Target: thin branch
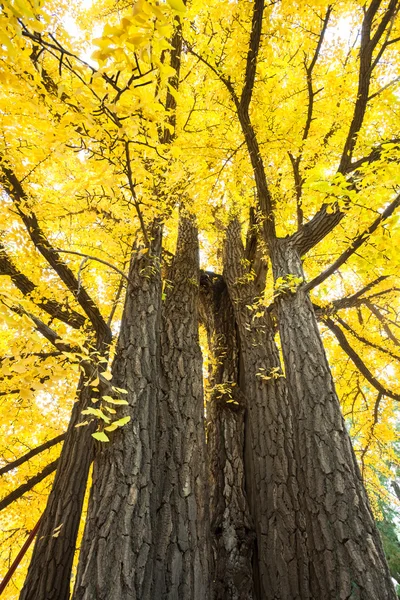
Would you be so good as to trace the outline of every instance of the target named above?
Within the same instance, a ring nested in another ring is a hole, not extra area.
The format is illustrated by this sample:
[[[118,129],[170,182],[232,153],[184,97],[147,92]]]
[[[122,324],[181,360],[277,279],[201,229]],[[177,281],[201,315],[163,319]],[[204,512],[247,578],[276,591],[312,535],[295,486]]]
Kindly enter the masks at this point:
[[[31,209],[28,215],[23,209],[24,204],[28,202],[28,198],[18,179],[14,173],[6,164],[3,157],[0,156],[0,181],[13,202],[24,224],[31,239],[35,246],[74,296],[91,322],[96,331],[102,332],[106,335],[107,339],[111,339],[111,333],[104,320],[96,304],[84,288],[79,286],[79,282],[71,270],[62,260],[57,252],[46,237],[39,224],[35,214]]]
[[[383,386],[374,376],[357,353],[350,345],[345,335],[338,325],[330,318],[325,318],[324,321],[337,339],[340,346],[368,382],[380,393],[397,401],[400,401],[400,395],[390,391]]]
[[[364,458],[371,444],[374,433],[375,426],[378,422],[379,418],[379,408],[381,401],[384,396],[382,392],[379,392],[374,406],[374,420],[370,429],[367,443],[360,456],[360,461],[362,465],[362,475],[364,478]]]
[[[147,234],[146,227],[144,222],[143,217],[137,197],[135,189],[131,167],[131,161],[129,147],[129,142],[125,141],[126,168],[127,168],[126,173],[128,180],[129,187],[134,205],[138,216],[143,236],[147,247],[149,247],[149,239]]]
[[[76,251],[61,249],[56,247],[56,252],[80,256],[87,260],[91,260],[96,261],[109,267],[114,270],[118,273],[129,282],[132,283],[127,275],[122,271],[114,265],[100,258],[89,255]]]
[[[21,316],[25,315],[32,321],[37,331],[51,343],[56,348],[61,352],[75,353],[80,351],[80,347],[74,347],[68,344],[64,343],[58,333],[57,333],[40,319],[28,311],[20,305],[7,305],[2,299],[2,303],[10,310]]]
[[[326,269],[319,275],[305,285],[305,290],[308,291],[319,285],[342,266],[347,261],[349,257],[353,255],[361,245],[365,243],[368,239],[376,230],[382,222],[391,216],[400,205],[400,193],[366,230],[355,238],[355,239],[352,243],[331,266]]]
[[[185,44],[189,53],[196,57],[199,61],[206,65],[217,77],[225,86],[229,92],[236,106],[239,104],[239,99],[235,91],[231,82],[230,78],[225,78],[223,74],[213,65],[206,59],[202,56],[198,54],[190,44],[185,40]]]
[[[371,153],[367,156],[365,156],[351,163],[346,170],[346,174],[353,172],[366,163],[370,164],[380,159],[385,149],[383,145],[390,144],[400,144],[400,137],[397,137],[390,140],[385,141],[377,147],[373,149]]]
[[[365,304],[370,311],[378,320],[381,324],[385,332],[388,337],[396,346],[400,346],[400,342],[395,336],[388,325],[384,316],[380,312],[378,308],[371,302],[369,300],[365,300]]]
[[[0,241],[0,275],[8,275],[14,284],[20,291],[23,295],[28,297],[40,308],[46,312],[51,316],[59,320],[76,329],[84,327],[86,323],[86,318],[82,315],[72,309],[66,307],[55,300],[44,298],[39,301],[33,300],[30,296],[38,287],[27,277],[17,269],[8,255],[5,248]]]
[[[109,316],[107,322],[107,324],[110,328],[118,305],[123,289],[123,287],[124,279],[121,277],[118,288],[116,292],[115,296]]]
[[[390,0],[380,23],[372,40],[371,33],[373,21],[382,0],[373,0],[366,11],[362,25],[358,85],[357,93],[353,115],[340,161],[338,172],[344,175],[353,169],[352,158],[357,142],[357,137],[362,127],[367,108],[372,69],[372,53],[390,20],[397,10],[398,0]],[[302,226],[291,238],[302,256],[331,232],[340,222],[346,214],[346,210],[341,209],[337,203],[333,205],[323,204],[320,209],[311,220]],[[353,181],[353,190],[355,186]]]
[[[342,319],[337,315],[335,315],[335,319],[343,329],[345,329],[354,337],[359,341],[366,345],[375,349],[389,356],[395,360],[400,361],[400,357],[390,351],[367,339],[359,334]]]
[[[383,281],[389,278],[388,274],[387,275],[380,276],[367,284],[357,292],[349,296],[335,300],[334,300],[332,304],[336,310],[347,308],[355,307],[365,302],[366,299],[361,297],[371,289]]]
[[[42,444],[31,450],[19,458],[13,461],[9,462],[3,467],[0,468],[0,476],[1,476],[14,469],[20,466],[34,457],[48,449],[59,443],[65,439],[66,433],[62,433],[54,438],[45,442]]]
[[[35,486],[46,478],[57,469],[59,459],[57,459],[48,465],[40,472],[25,483],[21,485],[2,499],[0,502],[0,512],[6,508],[15,501],[22,497],[26,493],[33,489]]]
[[[312,121],[314,101],[314,97],[318,93],[313,90],[313,70],[318,59],[325,35],[326,31],[333,8],[332,5],[329,5],[326,12],[316,48],[312,59],[309,65],[305,64],[307,78],[308,100],[307,118],[306,121],[302,138],[303,142],[307,140]]]

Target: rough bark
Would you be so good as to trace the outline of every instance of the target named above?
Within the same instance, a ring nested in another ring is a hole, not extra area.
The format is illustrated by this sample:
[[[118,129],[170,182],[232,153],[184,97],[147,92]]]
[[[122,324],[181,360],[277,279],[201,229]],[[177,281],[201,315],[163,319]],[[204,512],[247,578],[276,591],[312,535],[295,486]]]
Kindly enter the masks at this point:
[[[226,286],[222,277],[211,274],[202,274],[202,303],[201,318],[207,330],[211,366],[209,376],[210,396],[207,403],[207,441],[210,476],[210,512],[213,559],[213,587],[212,600],[254,600],[252,562],[255,539],[254,526],[251,519],[245,491],[244,460],[244,425],[245,411],[244,402],[238,386],[239,350],[233,309]]]
[[[134,252],[131,261],[128,286],[117,348],[112,370],[112,385],[127,390],[128,406],[118,407],[118,417],[131,416],[130,422],[110,434],[110,442],[99,444],[94,461],[93,481],[73,598],[78,600],[146,600],[151,598],[150,592],[153,580],[152,560],[154,548],[160,541],[155,538],[152,523],[153,504],[155,500],[152,472],[157,420],[157,407],[160,400],[161,372],[160,351],[161,300],[160,252],[161,242],[161,231],[156,228],[149,252]]]
[[[197,228],[189,217],[181,215],[179,225],[176,253],[167,277],[165,299],[163,307],[162,362],[167,392],[160,403],[160,411],[157,430],[158,446],[154,470],[157,502],[155,522],[156,541],[154,575],[150,598],[170,600],[203,600],[209,597],[209,513],[208,508],[202,362],[198,331],[199,273],[199,256]]]
[[[246,487],[252,519],[255,524],[257,541],[254,565],[254,578],[256,597],[261,600],[290,600],[311,598],[308,583],[308,560],[305,542],[305,522],[299,506],[299,494],[293,444],[293,425],[287,396],[286,383],[281,370],[279,355],[274,339],[272,324],[267,313],[261,307],[253,306],[257,299],[256,289],[244,260],[244,252],[238,220],[233,220],[228,227],[224,255],[224,272],[230,296],[232,300],[240,339],[240,387],[245,397],[246,407],[245,451]]]
[[[276,298],[276,305],[290,401],[294,418],[296,451],[299,470],[298,476],[303,506],[307,521],[307,538],[310,561],[310,584],[313,599],[358,600],[395,600],[395,594],[377,530],[372,515],[359,470],[342,415],[311,302],[300,285],[294,293],[281,287]],[[275,280],[282,277],[286,283],[288,274],[303,278],[302,264],[295,247],[281,239],[273,245],[271,254]]]
[[[52,488],[40,525],[26,579],[19,600],[68,600],[70,592],[70,580],[76,543],[89,470],[93,455],[93,439],[90,435],[94,428],[90,426],[79,428],[75,426],[82,420],[81,411],[89,405],[92,393],[90,387],[83,387],[83,376],[80,382],[81,389],[78,401],[74,405],[71,418],[59,460],[56,474]]]

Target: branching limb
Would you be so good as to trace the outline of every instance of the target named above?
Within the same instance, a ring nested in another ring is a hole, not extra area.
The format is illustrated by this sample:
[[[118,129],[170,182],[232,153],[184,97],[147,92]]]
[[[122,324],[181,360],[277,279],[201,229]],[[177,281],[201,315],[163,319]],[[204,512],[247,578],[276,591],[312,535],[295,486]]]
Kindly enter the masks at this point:
[[[87,320],[84,316],[72,309],[66,307],[55,300],[43,298],[41,301],[33,301],[37,306],[46,312],[51,316],[59,320],[76,329],[83,328]],[[0,275],[8,275],[14,284],[24,296],[30,296],[38,287],[27,277],[17,269],[9,257],[3,244],[0,241]]]
[[[118,273],[129,282],[131,281],[128,276],[116,266],[100,258],[89,255],[77,251],[67,250],[58,248],[55,250],[59,253],[63,253],[80,256],[88,260],[96,261],[109,267],[114,270]]]
[[[374,376],[357,353],[351,346],[341,328],[330,318],[325,318],[324,322],[336,337],[340,346],[368,382],[379,392],[386,396],[398,401],[400,401],[400,395],[390,391],[383,386]]]
[[[374,304],[368,300],[365,300],[365,304],[370,311],[378,320],[381,324],[383,329],[388,337],[396,346],[400,346],[400,342],[393,333],[387,323],[385,318]]]
[[[28,213],[23,210],[24,204],[28,202],[28,198],[20,182],[14,173],[5,163],[4,158],[0,157],[0,182],[13,201],[16,209],[22,220],[31,239],[35,246],[74,296],[91,322],[96,331],[104,333],[108,339],[111,339],[111,334],[96,304],[83,287],[79,286],[79,282],[71,270],[62,260],[57,252],[46,237],[39,224],[35,214],[31,209]]]
[[[314,99],[319,90],[315,91],[313,84],[313,71],[319,56],[333,7],[329,4],[324,18],[322,27],[314,54],[311,61],[308,65],[306,57],[304,63],[306,71],[308,98],[307,116],[302,137],[302,145],[307,140],[313,118]],[[300,172],[300,165],[302,157],[303,147],[302,147],[298,156],[296,157],[290,152],[288,153],[291,163],[295,182],[295,186],[297,209],[297,215],[298,229],[302,226],[303,222],[302,197],[302,188],[304,180]]]
[[[349,296],[336,300],[332,303],[335,310],[346,308],[356,307],[365,302],[366,299],[362,297],[367,293],[367,292],[380,283],[385,280],[390,276],[384,275],[380,276],[369,283],[355,293]]]
[[[361,31],[360,62],[359,70],[358,87],[353,117],[351,122],[342,155],[338,171],[345,174],[350,164],[356,144],[358,134],[362,126],[367,108],[372,69],[372,59],[373,51],[383,35],[386,28],[397,9],[398,4],[398,0],[390,0],[390,1],[381,20],[376,29],[375,34],[371,37],[373,21],[380,6],[382,0],[372,0],[365,14]]]
[[[46,466],[43,470],[13,491],[3,498],[0,502],[0,512],[6,508],[15,501],[22,497],[26,493],[33,489],[35,486],[46,478],[57,469],[59,458],[54,461]]]
[[[359,341],[366,345],[379,351],[389,356],[395,360],[400,361],[400,357],[393,353],[389,350],[379,345],[374,343],[359,334],[342,319],[337,315],[335,315],[335,319],[343,329],[345,329],[354,337]]]
[[[305,66],[307,79],[308,103],[307,116],[302,138],[303,143],[308,138],[313,116],[314,98],[317,93],[314,89],[313,84],[313,71],[318,59],[328,25],[331,14],[333,9],[332,5],[329,5],[326,12],[316,48],[312,60],[308,66],[305,58]]]
[[[58,351],[63,352],[73,353],[81,351],[79,347],[74,347],[61,341],[62,339],[52,328],[47,325],[40,319],[31,313],[21,306],[12,305],[14,306],[5,305],[12,311],[21,316],[24,315],[28,317],[33,323],[38,333],[39,333],[49,341]]]
[[[126,169],[127,180],[128,179],[129,188],[132,198],[133,203],[135,207],[139,220],[144,240],[147,247],[149,247],[149,240],[146,228],[143,217],[137,197],[134,184],[132,171],[131,166],[131,162],[129,146],[129,141],[126,141],[125,144]]]
[[[398,9],[398,0],[390,0],[372,38],[371,34],[374,19],[381,4],[381,0],[372,0],[365,13],[362,25],[358,87],[353,115],[339,165],[338,172],[344,175],[353,169],[352,158],[356,146],[357,138],[362,126],[367,109],[372,69],[373,51],[384,33],[386,28]],[[302,256],[318,243],[338,225],[346,213],[339,208],[338,204],[330,205],[324,204],[311,220],[302,226],[292,237],[295,244]]]
[[[67,434],[63,433],[54,438],[45,442],[39,446],[31,450],[19,458],[6,464],[5,466],[0,468],[0,476],[1,476],[14,469],[20,466],[34,457],[57,444],[64,440],[66,435]]]
[[[341,267],[357,250],[377,229],[382,222],[391,216],[400,205],[400,193],[363,233],[357,236],[352,243],[333,264],[316,277],[313,280],[306,284],[305,289],[308,291],[312,289],[321,283]]]
[[[369,155],[350,163],[346,170],[346,174],[348,174],[355,171],[368,162],[370,164],[380,159],[384,150],[384,145],[389,144],[400,144],[400,136],[395,138],[391,139],[374,148]]]
[[[382,399],[384,395],[382,392],[379,392],[376,400],[374,406],[374,419],[368,436],[368,440],[360,456],[360,461],[362,465],[362,476],[364,477],[365,464],[364,463],[364,458],[372,442],[375,427],[379,420],[379,407]]]
[[[257,64],[257,59],[260,46],[264,5],[264,0],[254,0],[251,32],[246,64],[245,79],[240,101],[240,110],[247,114],[250,104],[254,86]]]

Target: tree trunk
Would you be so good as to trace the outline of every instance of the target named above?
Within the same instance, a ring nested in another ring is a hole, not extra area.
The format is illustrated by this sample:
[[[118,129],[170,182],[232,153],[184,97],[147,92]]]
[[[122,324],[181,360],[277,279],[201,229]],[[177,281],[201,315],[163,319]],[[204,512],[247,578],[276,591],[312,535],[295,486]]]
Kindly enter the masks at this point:
[[[92,392],[91,387],[83,387],[84,379],[82,375],[80,382],[80,392],[79,399],[74,405],[68,429],[61,453],[56,474],[46,507],[42,517],[26,579],[19,600],[68,600],[70,593],[70,584],[72,567],[88,475],[93,456],[93,439],[90,434],[95,430],[90,426],[75,428],[82,419],[80,412],[90,404]]]
[[[245,261],[239,223],[234,219],[228,227],[224,255],[224,272],[230,296],[232,300],[240,338],[240,386],[246,401],[245,459],[246,473],[246,487],[252,518],[255,524],[257,544],[254,565],[254,577],[256,596],[259,600],[293,600],[310,598],[308,583],[308,560],[305,542],[305,522],[299,506],[299,491],[297,481],[297,470],[293,445],[293,426],[287,394],[286,383],[281,370],[279,355],[274,339],[272,323],[262,307],[254,306],[257,299],[257,292]]]
[[[94,462],[93,481],[84,536],[82,543],[75,588],[73,596],[74,600],[151,600],[150,592],[153,580],[152,562],[154,547],[160,541],[155,539],[152,524],[155,483],[152,478],[152,466],[155,444],[158,405],[160,401],[162,377],[160,355],[161,305],[161,284],[160,267],[161,233],[157,227],[149,252],[134,252],[131,261],[128,286],[117,348],[112,370],[112,385],[127,390],[128,406],[118,407],[118,417],[131,416],[130,422],[110,434],[110,443],[99,443]]]
[[[202,274],[202,305],[201,318],[207,330],[210,359],[209,383],[211,392],[207,407],[207,440],[210,474],[210,495],[211,529],[213,556],[213,600],[254,600],[253,585],[252,560],[255,538],[254,530],[245,493],[244,468],[244,426],[245,406],[238,384],[239,351],[234,314],[226,286],[221,276]]]
[[[155,568],[150,598],[160,600],[204,600],[210,597],[209,542],[209,516],[207,492],[207,469],[205,437],[202,361],[198,331],[199,277],[199,254],[197,229],[190,218],[180,215],[177,248],[166,282],[166,295],[163,307],[162,360],[166,385],[166,393],[161,402],[157,431],[158,446],[154,477],[157,487]]]
[[[296,449],[299,471],[299,481],[303,506],[307,521],[308,550],[311,562],[310,579],[312,598],[328,600],[358,599],[363,600],[392,600],[396,598],[380,540],[371,512],[358,467],[341,411],[310,299],[300,286],[291,291],[288,275],[303,278],[302,264],[296,248],[281,239],[274,244],[271,250],[275,280],[283,278],[277,291],[276,304],[290,400],[294,417]]]

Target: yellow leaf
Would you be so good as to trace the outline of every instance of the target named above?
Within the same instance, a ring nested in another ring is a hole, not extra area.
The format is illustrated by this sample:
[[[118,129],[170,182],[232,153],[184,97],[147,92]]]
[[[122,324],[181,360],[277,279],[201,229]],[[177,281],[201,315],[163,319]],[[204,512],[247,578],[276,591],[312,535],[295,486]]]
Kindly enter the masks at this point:
[[[103,396],[102,399],[107,402],[112,404],[119,405],[129,405],[128,401],[121,399],[115,399],[109,396]]]
[[[182,0],[167,0],[168,3],[170,7],[174,10],[178,12],[184,12],[186,11],[186,7]]]
[[[108,426],[105,429],[110,432],[115,430],[118,428],[123,426],[131,420],[131,418],[132,417],[128,416],[120,419],[119,420],[112,423]]]
[[[92,434],[92,437],[97,440],[103,442],[109,442],[109,438],[107,436],[104,432],[96,432]]]

